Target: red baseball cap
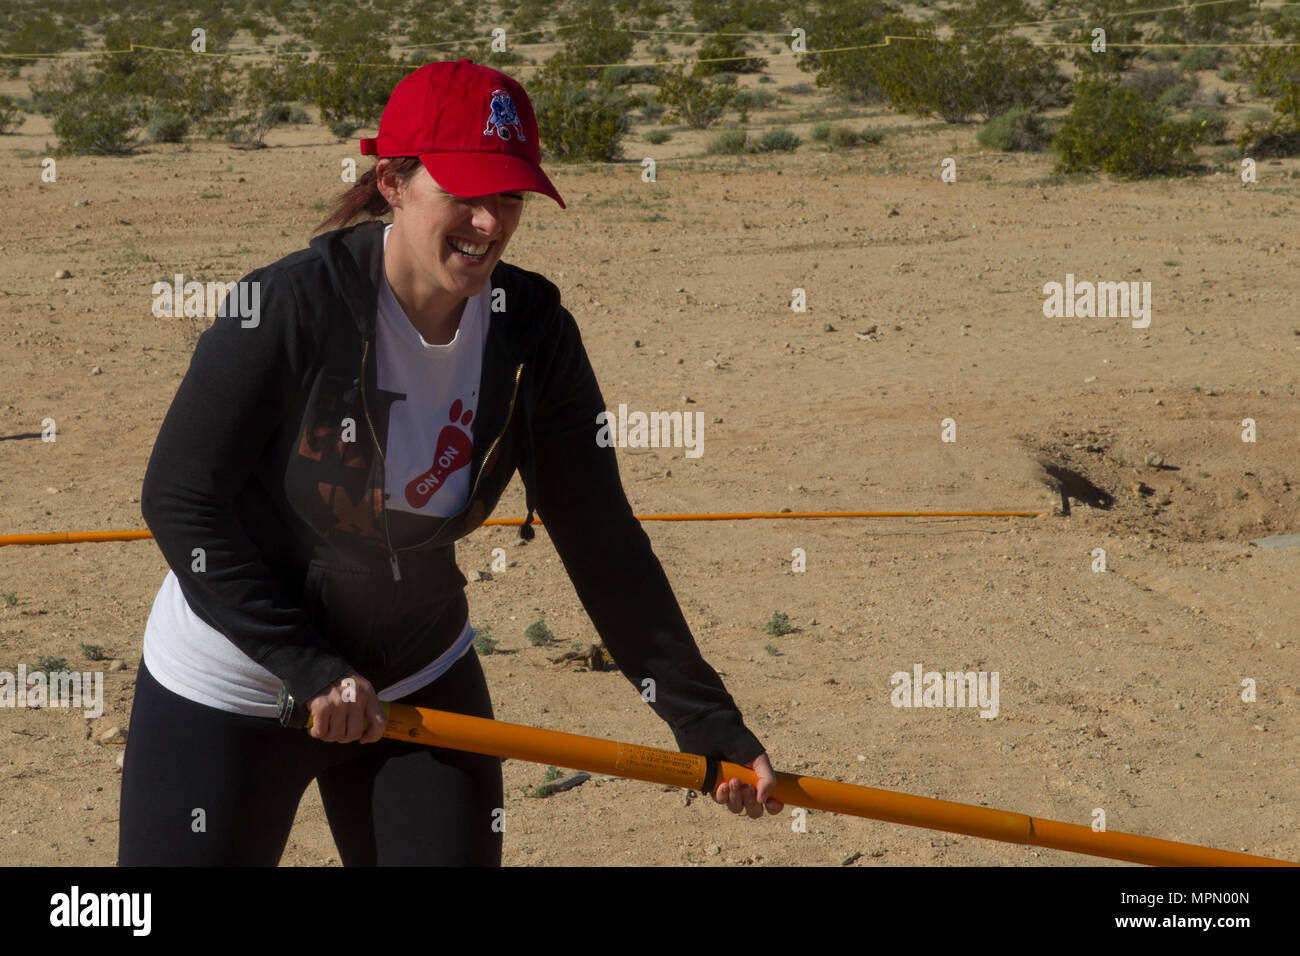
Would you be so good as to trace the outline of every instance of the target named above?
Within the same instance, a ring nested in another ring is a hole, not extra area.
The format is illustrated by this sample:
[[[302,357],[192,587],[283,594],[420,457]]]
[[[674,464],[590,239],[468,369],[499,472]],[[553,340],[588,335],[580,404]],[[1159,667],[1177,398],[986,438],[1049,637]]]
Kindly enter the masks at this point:
[[[498,71],[463,58],[457,61],[429,63],[402,79],[394,89],[383,112],[376,137],[360,139],[360,153],[382,157],[418,156],[437,185],[456,196],[472,197],[522,189],[547,194],[564,209],[564,201],[541,167],[537,124],[532,106],[520,83]]]

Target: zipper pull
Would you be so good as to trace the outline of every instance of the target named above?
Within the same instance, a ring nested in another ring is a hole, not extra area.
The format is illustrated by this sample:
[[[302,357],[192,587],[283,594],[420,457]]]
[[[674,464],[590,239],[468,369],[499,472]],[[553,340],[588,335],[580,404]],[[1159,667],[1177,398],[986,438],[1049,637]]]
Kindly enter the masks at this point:
[[[394,581],[400,581],[400,570],[398,560],[396,553],[391,553],[390,558],[390,562],[393,574]]]

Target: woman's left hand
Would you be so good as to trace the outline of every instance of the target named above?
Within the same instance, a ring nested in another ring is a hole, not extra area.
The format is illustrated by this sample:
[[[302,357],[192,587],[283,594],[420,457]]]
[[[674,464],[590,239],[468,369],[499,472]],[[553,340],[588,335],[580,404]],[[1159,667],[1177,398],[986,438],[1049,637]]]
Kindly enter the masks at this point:
[[[768,757],[765,752],[746,765],[756,773],[758,780],[757,789],[735,777],[719,783],[713,795],[715,802],[726,805],[734,813],[746,812],[752,820],[762,817],[765,807],[769,814],[780,814],[784,808],[784,804],[768,796],[778,780]]]

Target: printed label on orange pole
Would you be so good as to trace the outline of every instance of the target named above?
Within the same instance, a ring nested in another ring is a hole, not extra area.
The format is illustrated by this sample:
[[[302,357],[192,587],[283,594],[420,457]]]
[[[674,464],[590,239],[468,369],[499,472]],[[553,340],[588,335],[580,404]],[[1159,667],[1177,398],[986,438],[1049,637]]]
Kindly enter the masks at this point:
[[[617,749],[615,772],[632,776],[639,779],[690,788],[698,787],[705,778],[708,763],[702,756],[664,750],[620,742]]]

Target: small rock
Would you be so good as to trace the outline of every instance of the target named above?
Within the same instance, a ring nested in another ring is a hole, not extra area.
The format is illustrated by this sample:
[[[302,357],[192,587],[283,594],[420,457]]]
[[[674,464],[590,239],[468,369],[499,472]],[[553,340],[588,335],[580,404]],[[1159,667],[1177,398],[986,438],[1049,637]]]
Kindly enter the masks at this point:
[[[125,750],[123,750],[118,756],[115,762],[118,773],[124,768],[124,762]]]
[[[1175,703],[1175,709],[1180,710],[1180,711],[1184,709],[1184,704],[1180,701]]]
[[[93,375],[97,375],[102,374],[102,368],[96,364],[91,370],[89,374]]]
[[[720,853],[720,846],[715,844],[707,846],[705,851],[708,855],[715,856]]]
[[[823,332],[835,332],[836,328],[830,323],[823,324]]]
[[[856,851],[847,857],[841,862],[841,866],[847,866],[864,856],[861,852]]]
[[[723,423],[723,419],[720,417],[716,417],[712,420],[714,424],[719,424]]]
[[[1097,376],[1088,376],[1083,380],[1085,384],[1094,382],[1097,380]]]
[[[1140,481],[1131,483],[1128,487],[1131,493],[1136,497],[1140,497],[1151,494],[1153,490]]]
[[[114,659],[109,662],[106,669],[111,672],[117,672],[123,670],[125,665],[123,661],[119,659]]]
[[[677,287],[675,291],[679,293],[682,293],[686,291],[684,286],[680,286],[678,287]]]
[[[100,733],[96,738],[99,743],[104,744],[113,744],[125,742],[126,736],[123,730],[119,727],[113,726]]]
[[[695,399],[688,395],[683,395],[681,400],[683,404],[691,404],[695,403]]]
[[[1164,463],[1163,457],[1157,453],[1147,453],[1144,459],[1147,465],[1157,468],[1161,467]]]
[[[90,200],[86,199],[79,199],[74,202],[74,207],[81,207],[90,205]]]
[[[489,581],[493,579],[491,572],[481,571],[474,571],[471,577],[471,580],[476,582]]]
[[[583,772],[577,772],[562,778],[537,785],[531,794],[535,797],[542,797],[569,790],[584,783],[590,778],[590,774]]]
[[[60,269],[55,272],[54,277],[56,279],[67,279],[72,278],[72,274],[67,269]]]
[[[634,348],[638,348],[642,347],[642,343],[641,340],[637,339],[635,340],[634,341]]]

